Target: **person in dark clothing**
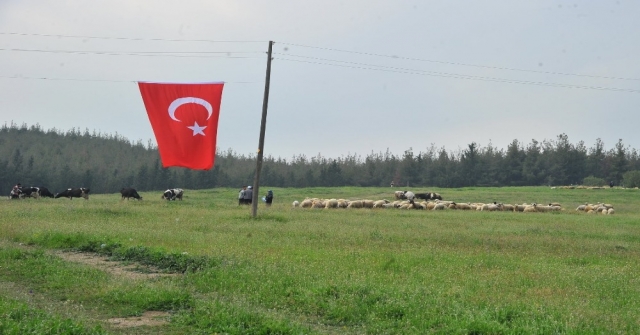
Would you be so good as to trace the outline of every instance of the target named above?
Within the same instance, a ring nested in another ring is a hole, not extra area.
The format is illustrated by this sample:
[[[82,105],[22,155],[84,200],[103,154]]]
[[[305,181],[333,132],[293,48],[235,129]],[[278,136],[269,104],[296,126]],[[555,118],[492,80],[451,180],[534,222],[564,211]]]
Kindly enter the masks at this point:
[[[252,204],[252,195],[253,193],[252,186],[247,186],[247,189],[245,190],[244,197],[244,204]]]
[[[610,188],[613,188],[614,184],[613,180],[612,182],[611,180],[609,184]]]
[[[273,199],[273,194],[272,190],[269,190],[266,196],[265,195],[265,200],[266,206],[271,206]]]

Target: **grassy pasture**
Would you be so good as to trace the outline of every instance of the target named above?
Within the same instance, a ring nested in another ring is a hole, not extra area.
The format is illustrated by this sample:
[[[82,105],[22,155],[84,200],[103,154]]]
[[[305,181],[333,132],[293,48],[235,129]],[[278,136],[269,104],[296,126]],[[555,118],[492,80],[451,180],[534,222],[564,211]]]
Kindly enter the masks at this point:
[[[640,333],[640,191],[617,189],[593,190],[552,190],[546,187],[428,189],[442,194],[446,200],[469,202],[539,203],[560,202],[566,210],[560,213],[537,213],[344,209],[291,209],[291,201],[312,197],[362,199],[391,199],[393,188],[338,188],[274,189],[275,199],[271,209],[260,204],[258,219],[252,219],[248,206],[237,206],[237,189],[186,190],[184,201],[161,201],[159,192],[141,192],[144,201],[121,201],[119,195],[91,195],[89,200],[46,199],[0,202],[0,303],[0,325],[15,329],[35,323],[69,326],[73,334],[96,333],[207,334],[212,333],[249,334],[562,334]],[[156,265],[199,264],[196,271],[187,271],[184,275],[137,281],[111,275],[85,265],[66,262],[46,251],[69,248],[93,250],[129,261],[142,259]],[[106,318],[138,315],[147,310],[171,311],[171,323],[156,328],[117,329],[103,322]],[[573,211],[580,203],[601,201],[615,205],[616,215],[590,215]],[[5,315],[17,304],[30,313],[18,321]],[[32,246],[25,250],[18,243]]]

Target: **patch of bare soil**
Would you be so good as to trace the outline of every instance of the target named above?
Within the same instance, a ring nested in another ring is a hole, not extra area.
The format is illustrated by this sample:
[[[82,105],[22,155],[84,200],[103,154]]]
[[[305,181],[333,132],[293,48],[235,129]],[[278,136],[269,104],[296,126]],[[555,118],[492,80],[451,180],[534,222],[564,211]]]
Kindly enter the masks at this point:
[[[73,252],[65,251],[52,251],[53,254],[67,261],[85,264],[102,270],[115,276],[136,280],[144,280],[165,277],[179,276],[179,274],[172,274],[162,273],[157,269],[153,267],[136,264],[127,264],[115,261],[110,261],[107,257],[92,253]]]
[[[154,311],[145,311],[142,316],[135,317],[121,318],[112,318],[107,320],[113,327],[118,328],[127,328],[145,326],[160,326],[164,325],[168,323],[168,318],[170,314],[166,312]]]

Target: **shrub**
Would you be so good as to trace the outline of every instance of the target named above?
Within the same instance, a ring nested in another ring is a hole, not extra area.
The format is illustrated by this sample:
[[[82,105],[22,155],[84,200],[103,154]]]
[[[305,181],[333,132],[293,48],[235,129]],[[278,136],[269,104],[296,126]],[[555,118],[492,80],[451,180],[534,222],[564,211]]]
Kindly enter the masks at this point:
[[[623,182],[625,187],[640,187],[640,170],[632,170],[634,171],[629,171],[623,174]]]
[[[604,179],[595,177],[594,176],[590,176],[583,179],[583,185],[588,186],[605,186],[608,184],[607,183]]]

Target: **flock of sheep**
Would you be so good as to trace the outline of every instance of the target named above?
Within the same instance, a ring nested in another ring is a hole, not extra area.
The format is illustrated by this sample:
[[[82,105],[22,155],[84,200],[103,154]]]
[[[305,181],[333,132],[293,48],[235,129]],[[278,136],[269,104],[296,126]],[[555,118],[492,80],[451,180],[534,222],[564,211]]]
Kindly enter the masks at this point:
[[[547,212],[564,211],[563,207],[558,203],[550,203],[547,205],[543,205],[535,203],[517,205],[505,204],[496,202],[490,203],[458,203],[454,201],[444,201],[438,193],[418,193],[420,194],[437,195],[437,198],[428,195],[429,199],[419,198],[413,192],[399,191],[394,194],[396,201],[390,201],[385,199],[379,200],[358,200],[336,199],[307,198],[301,202],[296,200],[292,205],[295,208],[324,208],[328,209],[333,208],[386,208],[407,209],[430,210],[465,210],[488,211],[536,212]],[[588,213],[599,213],[609,215],[616,213],[611,204],[598,203],[596,204],[587,204],[579,206],[575,211],[582,211]]]

